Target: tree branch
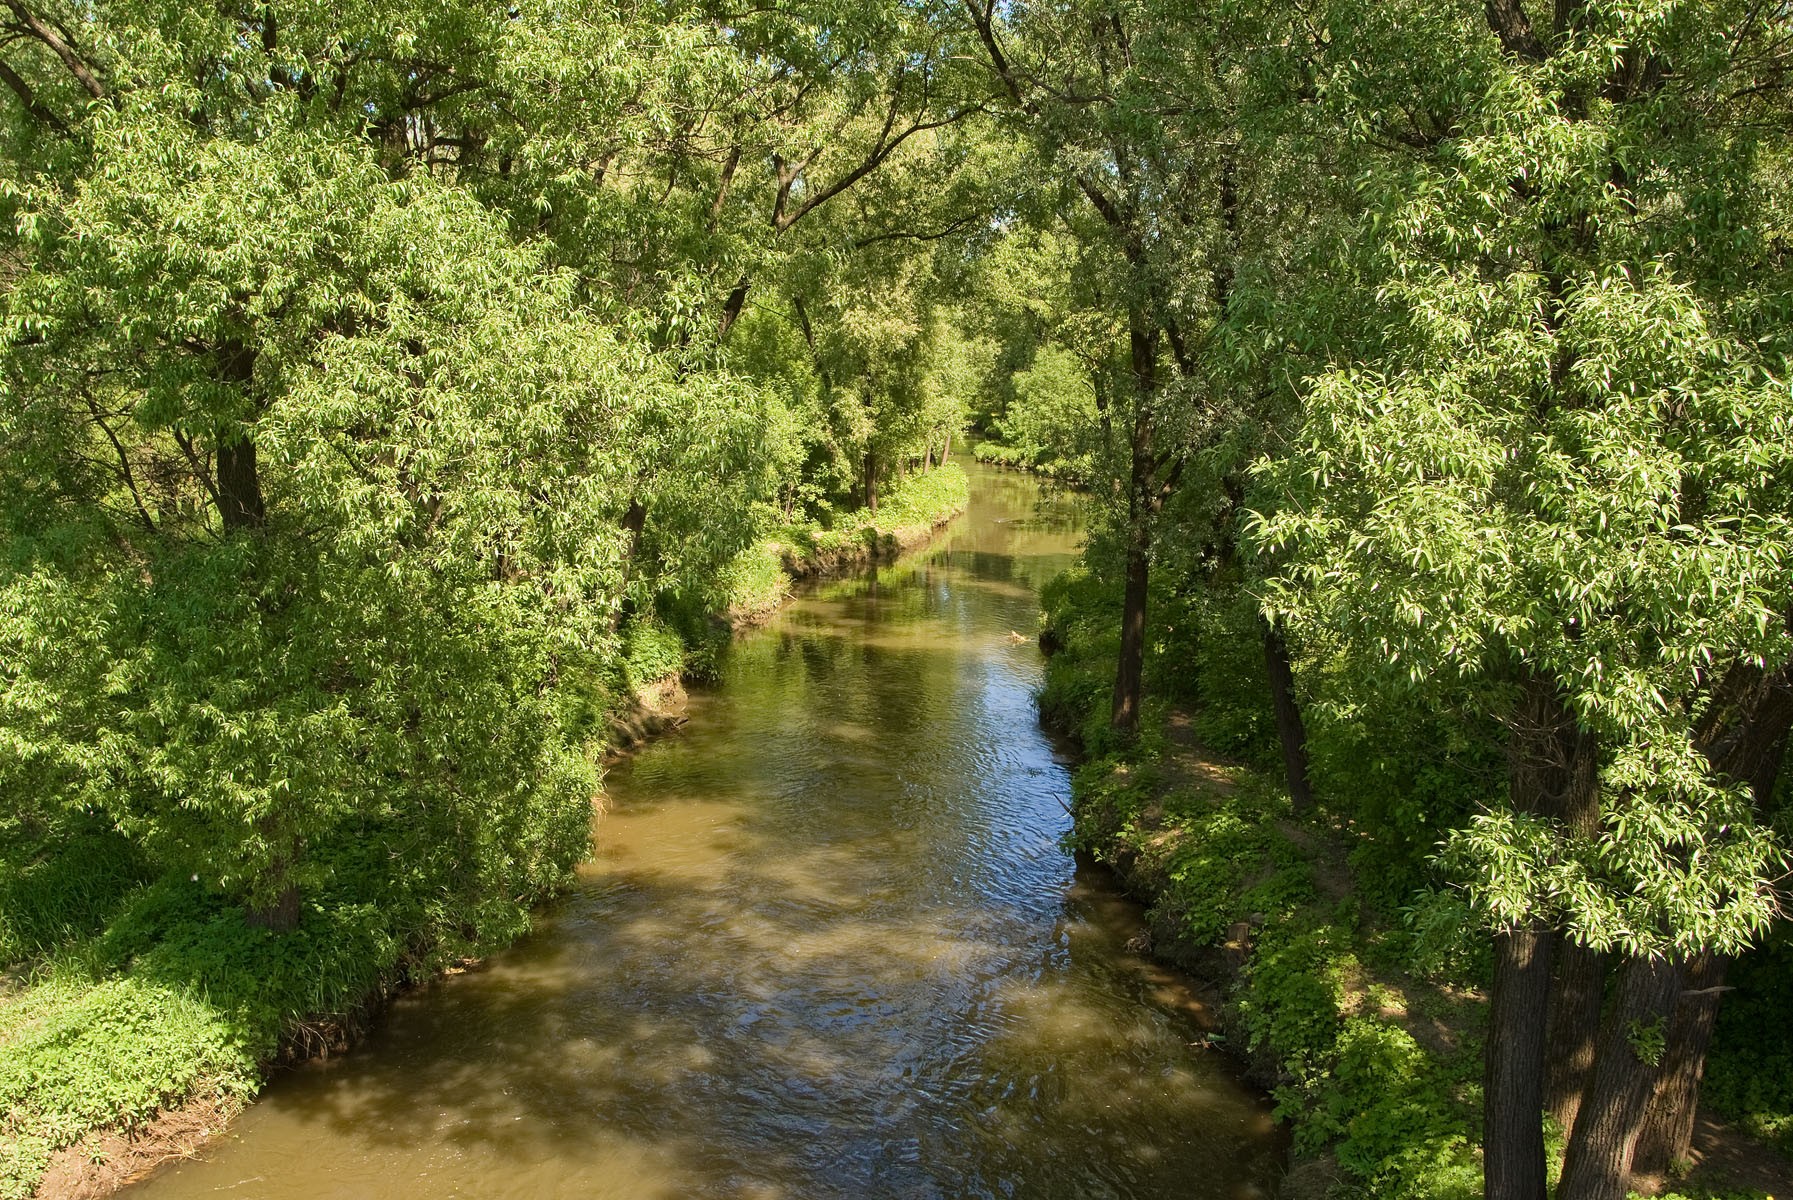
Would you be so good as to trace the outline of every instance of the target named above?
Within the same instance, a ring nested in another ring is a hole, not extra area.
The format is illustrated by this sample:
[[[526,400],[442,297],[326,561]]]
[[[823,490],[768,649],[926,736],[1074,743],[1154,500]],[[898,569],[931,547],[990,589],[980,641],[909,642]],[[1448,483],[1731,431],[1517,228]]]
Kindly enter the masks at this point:
[[[18,0],[5,0],[6,6],[23,24],[30,34],[52,50],[94,99],[106,99],[107,91],[87,65],[60,35]]]
[[[68,125],[56,114],[41,103],[25,82],[10,65],[0,59],[0,79],[17,95],[25,109],[29,114],[64,136],[70,132]]]

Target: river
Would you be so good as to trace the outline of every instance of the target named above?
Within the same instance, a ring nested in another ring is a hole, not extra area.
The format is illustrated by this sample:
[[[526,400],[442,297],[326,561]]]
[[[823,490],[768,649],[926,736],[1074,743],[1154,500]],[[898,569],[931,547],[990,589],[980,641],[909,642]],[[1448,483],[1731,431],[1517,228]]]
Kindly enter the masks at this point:
[[[201,1159],[172,1165],[130,1191],[131,1200],[228,1195],[263,1198],[646,1197],[1184,1197],[1238,1200],[1271,1196],[1284,1157],[1262,1100],[1238,1083],[1228,1061],[1203,1048],[1198,1000],[1178,978],[1127,950],[1141,917],[1099,869],[1078,865],[1060,843],[1069,824],[1067,760],[1038,727],[1031,696],[1043,669],[1034,640],[1037,587],[1073,560],[1075,512],[1043,496],[1033,479],[970,465],[972,505],[931,547],[889,568],[810,589],[730,649],[720,686],[694,694],[689,724],[611,771],[595,857],[525,941],[469,971],[405,995],[356,1052],[282,1073]]]

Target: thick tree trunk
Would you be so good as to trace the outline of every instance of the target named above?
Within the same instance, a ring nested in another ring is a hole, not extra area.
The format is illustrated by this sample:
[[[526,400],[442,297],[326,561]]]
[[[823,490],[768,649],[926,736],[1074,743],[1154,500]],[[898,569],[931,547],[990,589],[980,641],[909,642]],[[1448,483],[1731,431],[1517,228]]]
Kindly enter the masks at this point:
[[[260,486],[255,446],[248,429],[223,429],[218,432],[215,464],[216,500],[224,533],[258,529],[265,523],[265,504]],[[220,375],[227,381],[247,391],[252,383],[257,353],[253,348],[232,341],[217,350]]]
[[[875,454],[868,450],[863,459],[863,487],[864,505],[871,514],[876,515],[878,503],[878,486],[877,467]]]
[[[1668,959],[1635,957],[1627,961],[1620,976],[1619,995],[1602,1036],[1593,1077],[1568,1144],[1557,1200],[1626,1200],[1635,1143],[1659,1073],[1680,973]]]
[[[221,439],[216,452],[217,503],[225,533],[258,529],[265,523],[265,506],[260,486],[254,443],[244,434],[236,441],[227,443]]]
[[[1572,1130],[1595,1063],[1608,962],[1605,956],[1568,937],[1559,937],[1553,959],[1553,976],[1547,1030],[1546,1106],[1565,1136]],[[1564,713],[1542,719],[1555,722],[1556,762],[1547,767],[1553,799],[1542,810],[1555,814],[1571,836],[1587,838],[1597,834],[1600,819],[1597,741],[1591,733],[1581,730]]]
[[[298,927],[300,916],[300,894],[296,885],[287,884],[277,894],[273,903],[265,908],[250,908],[246,914],[246,921],[249,925],[266,929],[279,933],[290,932]]]
[[[1548,1022],[1546,1108],[1565,1135],[1574,1127],[1582,1097],[1589,1084],[1596,1056],[1608,957],[1564,936],[1556,946]]]
[[[1726,957],[1707,952],[1697,955],[1684,969],[1662,1069],[1640,1133],[1633,1162],[1634,1170],[1655,1173],[1669,1171],[1675,1164],[1689,1160],[1704,1064],[1719,1010],[1729,961]]]
[[[1544,1046],[1553,934],[1542,927],[1511,930],[1494,936],[1495,967],[1484,1070],[1484,1175],[1486,1200],[1547,1200],[1545,1153],[1540,1116],[1543,1105]]]
[[[1485,1055],[1484,1172],[1486,1200],[1544,1200],[1546,1193],[1543,1123],[1548,1017],[1555,932],[1539,922],[1495,935],[1495,975],[1490,1004],[1490,1027]],[[1570,828],[1591,828],[1598,818],[1597,743],[1564,705],[1555,682],[1530,669],[1520,680],[1521,697],[1509,720],[1509,801],[1517,811],[1557,818]]]
[[[1295,813],[1300,814],[1311,810],[1313,801],[1309,777],[1309,765],[1304,724],[1295,695],[1292,665],[1280,621],[1272,621],[1259,615],[1266,665],[1279,737],[1283,753],[1286,780]]]

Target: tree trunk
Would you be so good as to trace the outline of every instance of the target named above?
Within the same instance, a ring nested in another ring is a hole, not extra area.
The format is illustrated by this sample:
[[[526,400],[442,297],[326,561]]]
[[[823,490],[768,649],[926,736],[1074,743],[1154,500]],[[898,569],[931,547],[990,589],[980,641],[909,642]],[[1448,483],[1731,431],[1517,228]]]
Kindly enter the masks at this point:
[[[1553,935],[1547,928],[1535,927],[1501,932],[1494,937],[1495,973],[1491,992],[1484,1076],[1484,1176],[1486,1200],[1547,1200],[1544,1145],[1542,1129],[1544,1041]]]
[[[1295,695],[1292,666],[1280,621],[1272,621],[1259,614],[1266,665],[1279,737],[1283,753],[1286,780],[1295,814],[1302,814],[1313,808],[1305,728]]]
[[[1495,975],[1490,1001],[1490,1026],[1485,1054],[1484,1173],[1486,1200],[1543,1200],[1547,1195],[1543,1131],[1544,1085],[1554,932],[1540,922],[1494,935]],[[1555,681],[1529,668],[1521,678],[1521,698],[1509,718],[1509,801],[1517,811],[1557,818],[1570,828],[1591,828],[1598,820],[1597,742],[1565,707]]]
[[[876,459],[874,453],[868,449],[864,457],[863,466],[863,486],[865,507],[873,515],[877,513],[878,495],[878,485]]]
[[[1636,1148],[1635,1169],[1662,1172],[1689,1157],[1706,1057],[1723,996],[1728,959],[1709,953],[1700,953],[1681,972],[1681,994],[1672,1018],[1662,1072],[1650,1101]],[[1793,723],[1793,665],[1784,665],[1771,673],[1749,667],[1719,684],[1706,719],[1696,733],[1696,743],[1718,776],[1750,786],[1759,814],[1763,814],[1780,775]]]
[[[244,434],[235,441],[228,443],[221,438],[216,452],[217,501],[223,528],[226,533],[258,529],[265,523],[265,505],[260,487],[254,443]]]
[[[272,905],[263,908],[251,907],[246,913],[246,921],[249,925],[280,933],[290,932],[298,927],[300,916],[300,898],[297,886],[289,883],[278,892]]]
[[[751,286],[750,277],[743,275],[726,299],[719,321],[719,337],[726,337],[741,314]],[[685,341],[689,338],[687,333]]]
[[[940,463],[944,465],[950,452],[952,437],[950,428],[945,434],[940,457]]]
[[[1574,1128],[1582,1097],[1589,1084],[1595,1061],[1608,957],[1564,936],[1556,947],[1548,1021],[1546,1108],[1565,1135]]]
[[[1142,519],[1135,519],[1128,532],[1120,649],[1112,698],[1111,728],[1130,734],[1137,730],[1143,691],[1143,658],[1145,641],[1149,574],[1149,532]]]
[[[1565,1136],[1572,1130],[1595,1064],[1608,958],[1568,937],[1559,937],[1555,952],[1547,1032],[1546,1106]],[[1554,799],[1544,811],[1554,812],[1570,835],[1587,838],[1597,834],[1600,820],[1597,741],[1592,734],[1581,730],[1563,714],[1554,719],[1557,763],[1549,768]]]
[[[1666,1172],[1689,1159],[1704,1065],[1720,1006],[1729,959],[1706,951],[1696,956],[1684,969],[1662,1070],[1646,1115],[1634,1157],[1633,1169],[1653,1173]]]
[[[1130,362],[1136,392],[1127,495],[1128,509],[1124,596],[1120,646],[1111,709],[1111,728],[1128,735],[1136,732],[1143,695],[1143,664],[1149,579],[1150,523],[1155,500],[1152,403],[1157,385],[1157,331],[1137,304],[1129,312]]]
[[[216,479],[216,500],[224,533],[258,529],[265,523],[265,504],[260,486],[255,446],[248,429],[222,429],[217,434],[215,473]],[[252,347],[230,341],[217,350],[220,375],[227,381],[247,391],[252,383],[257,353]]]
[[[933,449],[933,441],[931,431],[924,443],[924,449],[921,461],[921,469],[924,474],[932,471],[934,465],[932,461]]]
[[[1633,957],[1627,961],[1620,979],[1620,993],[1601,1040],[1592,1080],[1568,1144],[1557,1200],[1626,1200],[1635,1143],[1661,1067],[1667,1028],[1680,976],[1673,963],[1664,958]]]

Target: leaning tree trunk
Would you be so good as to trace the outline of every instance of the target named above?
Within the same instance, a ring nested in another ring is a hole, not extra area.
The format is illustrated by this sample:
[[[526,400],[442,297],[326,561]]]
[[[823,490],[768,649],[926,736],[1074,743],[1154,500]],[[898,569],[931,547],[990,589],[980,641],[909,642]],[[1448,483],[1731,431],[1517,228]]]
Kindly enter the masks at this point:
[[[1661,1172],[1689,1158],[1705,1061],[1725,989],[1728,959],[1707,952],[1696,955],[1683,969],[1662,1072],[1647,1111],[1635,1154],[1634,1169]],[[1779,778],[1793,725],[1793,663],[1770,672],[1744,666],[1715,689],[1714,702],[1695,738],[1718,776],[1749,785],[1761,820]]]
[[[1606,1023],[1593,1076],[1568,1144],[1557,1200],[1626,1200],[1636,1141],[1661,1068],[1668,1025],[1680,977],[1675,964],[1667,959],[1639,956],[1628,959],[1621,974],[1619,997]]]
[[[1689,1158],[1705,1061],[1720,1007],[1729,960],[1710,951],[1697,955],[1684,969],[1662,1070],[1648,1109],[1634,1155],[1633,1169],[1652,1173],[1665,1172]]]
[[[1292,665],[1280,620],[1274,621],[1259,615],[1267,670],[1276,722],[1285,765],[1285,775],[1294,813],[1300,814],[1310,810],[1313,802],[1309,776],[1309,763],[1304,722],[1295,695]]]

